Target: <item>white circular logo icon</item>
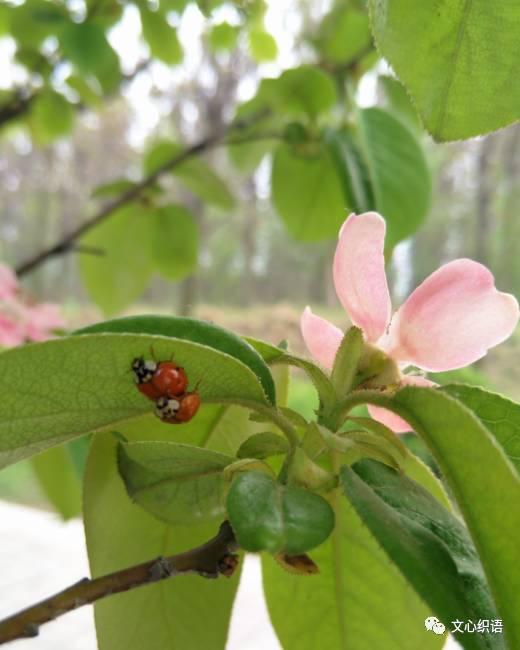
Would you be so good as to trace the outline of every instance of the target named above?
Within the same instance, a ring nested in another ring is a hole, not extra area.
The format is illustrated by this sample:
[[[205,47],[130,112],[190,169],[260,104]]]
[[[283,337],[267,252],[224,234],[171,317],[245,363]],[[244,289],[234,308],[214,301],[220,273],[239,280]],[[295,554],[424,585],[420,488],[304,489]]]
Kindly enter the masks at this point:
[[[426,630],[431,631],[438,635],[442,635],[445,631],[445,627],[444,624],[440,622],[438,618],[432,616],[427,618],[426,618],[424,623]]]

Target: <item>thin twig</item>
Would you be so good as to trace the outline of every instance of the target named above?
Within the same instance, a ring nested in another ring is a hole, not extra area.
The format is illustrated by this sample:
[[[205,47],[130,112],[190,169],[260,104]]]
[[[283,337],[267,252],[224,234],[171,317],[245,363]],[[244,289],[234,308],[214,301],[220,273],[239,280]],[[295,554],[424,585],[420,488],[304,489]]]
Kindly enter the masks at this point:
[[[41,625],[57,618],[68,612],[106,597],[175,576],[190,573],[194,573],[206,578],[217,578],[221,575],[231,576],[238,565],[238,556],[234,553],[238,548],[230,523],[226,521],[221,524],[217,535],[206,543],[187,552],[167,557],[160,557],[151,561],[94,579],[86,578],[58,593],[0,622],[0,645],[19,639],[37,636]]]
[[[41,251],[18,266],[15,270],[18,276],[22,276],[32,271],[49,258],[70,252],[72,244],[87,232],[110,216],[117,210],[141,196],[144,191],[153,185],[162,176],[191,158],[207,151],[222,143],[229,133],[246,128],[264,116],[266,112],[262,112],[255,115],[251,120],[236,122],[227,127],[208,136],[204,139],[178,153],[151,174],[140,181],[101,208],[98,212],[71,231],[63,236],[59,242]],[[244,140],[244,142],[258,139],[258,135]],[[270,138],[274,137],[272,133],[264,137]],[[231,144],[238,144],[236,138]]]

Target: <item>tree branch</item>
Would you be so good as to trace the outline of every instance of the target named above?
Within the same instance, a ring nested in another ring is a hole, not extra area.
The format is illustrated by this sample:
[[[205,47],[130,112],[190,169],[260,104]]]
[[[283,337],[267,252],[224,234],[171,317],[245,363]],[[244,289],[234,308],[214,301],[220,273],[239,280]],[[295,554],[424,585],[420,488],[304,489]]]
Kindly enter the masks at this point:
[[[115,199],[104,206],[95,214],[73,230],[63,236],[59,242],[47,248],[43,249],[35,255],[16,267],[15,272],[20,277],[32,271],[49,258],[68,253],[73,249],[75,241],[115,212],[117,210],[141,196],[144,191],[150,187],[162,176],[192,157],[207,151],[222,143],[231,131],[242,130],[266,115],[264,111],[255,115],[252,120],[236,122],[220,131],[211,134],[204,139],[180,152],[152,173],[121,194]],[[276,136],[271,133],[261,137],[271,138]],[[229,144],[238,144],[239,140],[233,139]],[[252,140],[258,138],[248,138],[243,142]]]
[[[39,626],[66,613],[110,595],[119,593],[175,576],[188,573],[194,573],[206,578],[218,578],[220,574],[229,577],[233,574],[238,564],[238,557],[234,552],[239,548],[228,520],[221,524],[217,535],[206,543],[189,551],[168,557],[160,557],[154,560],[93,579],[86,578],[58,593],[0,622],[0,645],[18,639],[38,636]]]

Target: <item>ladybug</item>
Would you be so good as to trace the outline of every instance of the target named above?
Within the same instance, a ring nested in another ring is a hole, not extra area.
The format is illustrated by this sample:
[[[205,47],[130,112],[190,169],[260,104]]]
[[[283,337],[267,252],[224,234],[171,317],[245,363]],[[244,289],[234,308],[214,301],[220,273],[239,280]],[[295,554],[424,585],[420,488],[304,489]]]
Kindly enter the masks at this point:
[[[144,357],[134,359],[132,366],[132,370],[137,387],[140,392],[151,400],[157,400],[160,396],[173,397],[177,397],[184,394],[188,385],[188,379],[185,370],[172,361],[162,361],[158,362],[144,359]]]
[[[162,420],[167,423],[174,424],[181,424],[187,422],[192,419],[197,412],[201,402],[198,392],[190,392],[180,396],[174,397],[160,396],[156,401],[155,414]]]

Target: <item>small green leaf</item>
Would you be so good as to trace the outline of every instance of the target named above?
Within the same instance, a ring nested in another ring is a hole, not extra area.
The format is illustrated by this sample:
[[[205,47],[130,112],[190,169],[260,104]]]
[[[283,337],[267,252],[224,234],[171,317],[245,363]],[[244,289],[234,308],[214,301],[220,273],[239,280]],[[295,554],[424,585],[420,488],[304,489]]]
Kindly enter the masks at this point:
[[[491,3],[487,0],[450,1],[440,4],[433,2],[417,2],[411,12],[409,0],[369,0],[372,29],[379,50],[410,92],[428,130],[437,141],[470,138],[505,126],[520,118],[520,89],[517,82],[515,66],[510,63],[515,60],[520,32],[520,6],[515,2]],[[501,47],[490,47],[499,42]]]
[[[168,442],[138,442],[118,445],[118,463],[120,473],[125,483],[128,494],[133,501],[155,516],[171,524],[185,525],[210,520],[223,515],[224,510],[225,482],[222,470],[235,461],[233,457],[193,446]]]
[[[117,180],[102,184],[96,187],[92,193],[92,198],[104,198],[116,196],[135,187],[136,183],[125,178],[122,178]]]
[[[108,41],[102,28],[96,24],[86,22],[67,24],[61,31],[59,37],[60,43],[64,56],[72,62],[80,73],[84,75],[93,74],[102,78],[108,68],[112,66],[115,53]]]
[[[223,22],[213,26],[208,36],[209,45],[211,50],[215,52],[222,51],[230,51],[234,49],[236,45],[239,32],[238,28],[226,22]]]
[[[345,211],[347,207],[340,182],[332,158],[325,147],[317,142],[317,150],[313,156],[299,154],[290,146],[283,144],[276,149],[273,161],[271,178],[273,203],[289,232],[294,238],[303,241],[314,241],[337,236],[339,229],[345,218]]]
[[[171,26],[164,15],[158,11],[151,11],[146,5],[142,4],[139,7],[140,11],[143,35],[149,46],[152,55],[165,63],[173,65],[181,62],[183,57],[183,51],[177,33],[176,29]]]
[[[400,241],[413,234],[425,218],[430,204],[431,178],[425,156],[417,139],[401,122],[388,113],[378,108],[369,108],[359,112],[359,131],[360,147],[367,165],[375,202],[373,207],[385,217],[387,224],[387,232],[385,246],[390,250]]]
[[[344,336],[335,358],[331,376],[331,380],[336,390],[337,394],[341,397],[347,394],[353,387],[355,378],[362,355],[364,346],[363,335],[362,331],[356,327],[352,327],[347,330]]]
[[[57,138],[67,135],[71,131],[74,121],[74,110],[71,104],[60,94],[50,89],[46,89],[38,94],[32,106],[30,114],[30,126],[36,140],[42,144],[46,144]]]
[[[77,334],[85,334],[106,332],[156,335],[189,341],[207,346],[235,358],[250,368],[260,382],[270,402],[275,404],[275,389],[270,370],[256,350],[240,337],[225,329],[208,322],[195,319],[147,315],[110,320],[95,324],[79,330]]]
[[[304,65],[286,71],[277,79],[271,80],[264,88],[268,88],[272,99],[278,109],[291,115],[302,115],[314,120],[318,115],[331,109],[337,101],[337,93],[333,78],[322,70],[308,65]]]
[[[203,405],[208,402],[254,402],[266,406],[268,402],[258,376],[246,365],[234,357],[208,346],[186,340],[148,335],[104,333],[76,336],[29,345],[3,352],[0,356],[0,375],[7,378],[2,384],[2,399],[0,403],[0,468],[48,448],[93,431],[119,429],[120,424],[149,414],[152,420],[159,420],[152,415],[153,404],[137,391],[130,370],[132,361],[135,357],[149,354],[152,347],[159,360],[174,357],[185,369],[192,386],[200,380],[199,391]],[[31,409],[27,410],[27,387],[38,382],[39,390],[31,392]],[[159,423],[171,432],[177,426]]]
[[[238,458],[250,458],[263,459],[275,455],[284,454],[289,451],[289,446],[287,441],[283,436],[267,431],[254,434],[243,443],[238,450],[237,454]]]
[[[152,217],[155,222],[152,244],[152,253],[160,273],[170,280],[178,280],[192,273],[196,269],[198,257],[198,228],[192,214],[182,206],[172,204],[153,211]]]
[[[100,90],[97,88],[93,88],[94,84],[90,83],[86,78],[75,74],[72,74],[67,77],[66,82],[67,86],[76,92],[81,102],[88,106],[95,108],[100,108],[102,101],[100,95]]]
[[[472,411],[499,443],[518,472],[520,472],[520,405],[498,394],[487,391],[481,388],[460,384],[449,384],[444,386],[440,390],[452,396],[461,402]]]
[[[255,27],[249,31],[249,48],[251,55],[257,62],[269,61],[276,60],[278,53],[278,49],[276,41],[269,33],[262,29]]]
[[[192,158],[172,168],[171,173],[175,175],[190,191],[201,199],[223,210],[228,211],[233,209],[235,205],[235,200],[224,181],[217,175],[209,165],[199,158]],[[182,147],[173,141],[167,140],[161,140],[154,143],[146,153],[143,163],[144,174],[148,175],[153,173],[182,152]]]
[[[366,12],[359,10],[348,5],[338,4],[323,20],[320,26],[316,43],[326,59],[339,63],[345,63],[355,58],[362,52],[368,49],[371,39],[368,16]]]
[[[81,242],[100,251],[100,255],[82,255],[79,262],[81,275],[88,293],[92,300],[107,314],[116,314],[140,297],[150,281],[155,266],[152,256],[152,240],[154,223],[147,207],[135,202],[120,209],[82,238]]]
[[[444,622],[459,620],[497,619],[497,614],[475,548],[464,525],[452,514],[447,511],[425,490],[413,481],[378,463],[363,460],[351,469],[344,467],[341,471],[341,478],[345,494],[379,543],[421,597]],[[465,649],[504,648],[502,636],[485,638],[480,634],[458,636]]]
[[[156,583],[96,602],[94,609],[99,650],[177,650],[186,650],[190,648],[207,648],[213,650],[224,650],[227,636],[232,607],[238,585],[239,574],[229,579],[206,580],[198,576],[185,576]],[[117,470],[116,459],[117,442],[111,435],[100,435],[95,437],[87,466],[84,491],[84,517],[87,546],[92,576],[99,576],[158,557],[186,551],[205,542],[216,533],[218,526],[214,521],[190,526],[170,526],[152,516],[129,500]],[[212,442],[214,435],[222,442],[216,427],[222,407],[209,406],[201,408],[201,418],[179,427],[166,427],[153,417],[136,423],[131,427],[125,426],[120,430],[133,442],[140,440],[180,440],[187,436],[204,445],[203,438]]]
[[[231,486],[227,500],[227,508],[231,524],[241,547],[251,552],[268,551],[272,553],[282,551],[290,555],[300,554],[317,546],[327,539],[334,526],[334,515],[331,507],[323,498],[309,491],[293,486],[284,487],[265,474],[254,472],[247,472],[236,477]]]

